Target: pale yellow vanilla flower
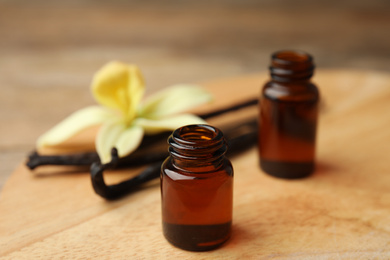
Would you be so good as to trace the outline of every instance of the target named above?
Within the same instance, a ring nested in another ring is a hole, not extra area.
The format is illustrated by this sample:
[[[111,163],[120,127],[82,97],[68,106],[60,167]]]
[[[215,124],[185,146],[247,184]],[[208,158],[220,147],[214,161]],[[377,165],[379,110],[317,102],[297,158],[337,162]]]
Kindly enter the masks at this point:
[[[137,66],[116,62],[110,62],[95,74],[91,87],[94,98],[101,106],[90,106],[75,112],[43,135],[38,139],[37,146],[40,147],[57,145],[62,143],[86,128],[95,125],[101,125],[96,137],[95,146],[102,163],[108,163],[111,159],[111,151],[113,147],[117,148],[120,157],[126,156],[138,148],[145,134],[154,134],[162,131],[173,130],[184,125],[206,123],[203,119],[191,114],[178,114],[184,111],[210,101],[212,97],[208,92],[196,85],[176,85],[163,90],[141,102],[145,88],[143,76]]]

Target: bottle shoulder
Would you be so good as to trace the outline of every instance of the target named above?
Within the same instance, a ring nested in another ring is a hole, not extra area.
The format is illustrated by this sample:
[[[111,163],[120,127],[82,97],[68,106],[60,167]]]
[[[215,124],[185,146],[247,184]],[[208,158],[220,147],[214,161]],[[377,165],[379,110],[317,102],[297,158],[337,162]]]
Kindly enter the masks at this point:
[[[310,81],[306,82],[277,82],[271,80],[265,84],[262,90],[262,97],[267,98],[272,100],[289,101],[317,101],[319,98],[319,91],[316,85]]]

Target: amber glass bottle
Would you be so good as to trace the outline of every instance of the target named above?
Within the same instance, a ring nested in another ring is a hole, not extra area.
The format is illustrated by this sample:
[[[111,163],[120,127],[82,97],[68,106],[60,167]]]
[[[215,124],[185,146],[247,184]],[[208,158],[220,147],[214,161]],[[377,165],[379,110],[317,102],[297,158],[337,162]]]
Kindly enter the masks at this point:
[[[211,250],[221,245],[230,237],[232,220],[233,180],[233,169],[231,163],[225,156],[227,148],[225,140],[221,131],[209,125],[189,125],[175,130],[168,140],[170,156],[165,161],[162,166],[161,177],[162,217],[164,235],[169,242],[175,246],[186,250],[197,251]]]
[[[314,169],[316,131],[318,112],[319,93],[317,88],[310,80],[314,71],[314,66],[312,57],[308,53],[293,51],[281,51],[273,54],[270,68],[271,80],[265,84],[262,91],[260,101],[259,135],[258,142],[259,140],[260,163],[262,169],[267,173],[274,176],[284,178],[301,178],[310,175]]]

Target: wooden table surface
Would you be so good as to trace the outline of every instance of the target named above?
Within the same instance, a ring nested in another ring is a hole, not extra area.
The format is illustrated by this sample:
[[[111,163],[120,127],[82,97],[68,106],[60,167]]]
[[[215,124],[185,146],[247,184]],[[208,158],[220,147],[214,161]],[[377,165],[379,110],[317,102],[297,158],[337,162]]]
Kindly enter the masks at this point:
[[[390,33],[384,33],[390,31],[390,2],[380,0],[316,1],[302,0],[298,4],[287,1],[223,0],[185,2],[177,0],[165,1],[106,1],[20,1],[0,1],[0,118],[3,123],[0,128],[0,202],[5,200],[1,189],[12,173],[34,147],[37,137],[73,111],[94,103],[89,91],[89,87],[93,73],[108,61],[115,59],[139,65],[145,75],[149,93],[175,83],[188,82],[198,82],[266,71],[271,53],[276,50],[288,48],[305,50],[313,54],[319,69],[340,68],[371,73],[375,71],[382,75],[390,73]]]
[[[217,259],[390,259],[390,166],[389,162],[390,146],[390,87],[390,75],[373,72],[340,70],[320,71],[316,75],[316,83],[320,86],[322,97],[321,114],[317,147],[317,169],[311,177],[299,180],[284,180],[269,176],[260,170],[256,148],[251,149],[231,159],[235,170],[233,232],[231,239],[222,247],[214,251],[198,253],[184,251],[173,247],[163,237],[161,224],[160,193],[157,179],[136,192],[119,200],[108,202],[96,195],[92,189],[89,173],[62,167],[41,167],[32,172],[22,165],[17,168],[4,187],[0,204],[0,257],[7,259]],[[215,103],[203,108],[207,110],[226,105],[258,94],[260,82],[264,82],[268,76],[262,74],[229,79],[211,81],[202,84],[215,94]],[[208,121],[217,126],[257,115],[257,106],[227,115]],[[138,173],[140,169],[126,170],[105,173],[106,181],[114,183]]]

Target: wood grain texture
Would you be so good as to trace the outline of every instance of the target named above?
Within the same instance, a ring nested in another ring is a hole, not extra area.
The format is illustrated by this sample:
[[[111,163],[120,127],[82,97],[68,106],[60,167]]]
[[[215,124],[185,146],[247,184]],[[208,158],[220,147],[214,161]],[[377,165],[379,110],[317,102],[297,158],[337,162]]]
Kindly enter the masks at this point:
[[[300,180],[284,180],[271,177],[262,172],[258,166],[257,152],[255,148],[232,159],[235,173],[233,234],[229,242],[219,249],[209,252],[198,253],[188,252],[172,247],[163,237],[161,227],[160,193],[158,180],[152,182],[141,190],[118,201],[108,202],[95,195],[87,172],[73,172],[70,168],[46,167],[32,173],[22,165],[13,173],[4,187],[0,201],[0,255],[1,259],[186,259],[390,259],[390,168],[389,159],[390,127],[390,75],[367,71],[319,70],[314,80],[321,89],[322,103],[317,154],[317,169],[312,177]],[[213,107],[223,106],[258,93],[267,76],[263,74],[207,82],[202,84],[217,95]],[[252,108],[209,122],[218,126],[256,113],[256,109]],[[106,175],[110,182],[116,182],[138,172],[127,170],[119,172],[112,172]]]

